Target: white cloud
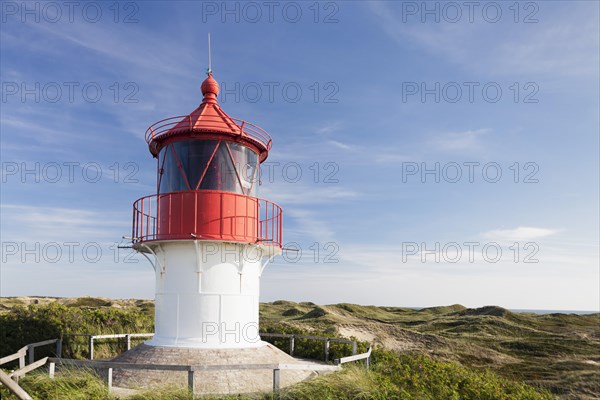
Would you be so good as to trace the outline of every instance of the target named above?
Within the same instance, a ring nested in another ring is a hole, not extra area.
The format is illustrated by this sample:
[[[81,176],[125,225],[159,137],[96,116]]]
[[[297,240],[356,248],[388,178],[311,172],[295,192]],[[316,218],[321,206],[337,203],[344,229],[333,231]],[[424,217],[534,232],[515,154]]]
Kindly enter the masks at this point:
[[[561,230],[544,228],[528,227],[518,227],[514,229],[503,229],[493,230],[483,233],[482,236],[487,239],[500,242],[519,241],[527,241],[544,238],[559,233]]]

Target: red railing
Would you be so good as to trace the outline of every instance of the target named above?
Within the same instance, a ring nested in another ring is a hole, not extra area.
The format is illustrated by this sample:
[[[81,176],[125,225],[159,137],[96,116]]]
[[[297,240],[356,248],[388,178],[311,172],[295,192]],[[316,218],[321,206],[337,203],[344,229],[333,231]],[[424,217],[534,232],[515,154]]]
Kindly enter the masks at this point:
[[[226,133],[236,133],[246,137],[257,142],[268,151],[272,148],[272,138],[266,131],[258,126],[239,119],[229,118],[235,123],[230,126],[221,117],[205,115],[201,118],[208,124],[213,123],[227,126],[231,129],[223,130]],[[145,140],[149,145],[155,140],[161,139],[164,136],[168,136],[171,130],[187,118],[187,126],[180,128],[191,131],[195,131],[194,123],[191,115],[185,116],[177,116],[161,120],[155,123],[148,128],[145,133]],[[221,132],[218,128],[210,131]]]
[[[199,190],[197,191],[186,191],[146,196],[135,201],[133,207],[133,224],[132,239],[134,243],[157,240],[211,240],[260,243],[282,247],[282,209],[276,204],[266,200],[234,193],[209,190]]]

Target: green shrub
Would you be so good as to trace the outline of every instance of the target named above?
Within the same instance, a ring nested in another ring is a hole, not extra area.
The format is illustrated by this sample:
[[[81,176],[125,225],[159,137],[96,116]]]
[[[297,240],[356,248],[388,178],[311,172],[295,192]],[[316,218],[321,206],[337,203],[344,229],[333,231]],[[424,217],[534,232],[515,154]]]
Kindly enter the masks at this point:
[[[13,307],[7,312],[0,314],[0,357],[15,353],[19,349],[27,344],[54,338],[63,338],[63,356],[70,358],[88,358],[87,338],[80,336],[72,336],[78,334],[104,334],[142,332],[153,332],[153,318],[145,313],[133,310],[110,308],[89,308],[71,307],[55,303]],[[96,358],[103,358],[113,356],[121,352],[124,348],[124,341],[114,340],[110,342],[99,342],[95,348]],[[36,358],[55,355],[50,345],[36,349]]]

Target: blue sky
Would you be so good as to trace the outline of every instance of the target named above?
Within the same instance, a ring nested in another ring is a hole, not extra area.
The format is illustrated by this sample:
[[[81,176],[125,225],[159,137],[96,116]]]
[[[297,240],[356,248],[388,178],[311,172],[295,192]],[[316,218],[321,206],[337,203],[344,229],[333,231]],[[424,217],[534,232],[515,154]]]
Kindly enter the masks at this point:
[[[202,99],[199,89],[207,67],[207,32],[212,34],[212,68],[222,90],[218,100],[229,115],[261,125],[275,140],[263,175],[260,195],[284,207],[284,242],[303,251],[276,258],[263,274],[261,300],[284,299],[322,303],[344,302],[404,306],[425,306],[460,303],[469,306],[496,304],[507,308],[597,310],[600,298],[599,249],[599,3],[590,1],[474,2],[472,10],[460,2],[274,2],[272,8],[261,2],[155,2],[79,3],[72,10],[63,4],[3,2],[1,32],[1,136],[2,179],[1,186],[2,296],[25,295],[135,297],[153,298],[153,271],[146,259],[115,248],[130,233],[132,201],[155,191],[156,166],[142,137],[147,126],[163,118],[190,113]]]

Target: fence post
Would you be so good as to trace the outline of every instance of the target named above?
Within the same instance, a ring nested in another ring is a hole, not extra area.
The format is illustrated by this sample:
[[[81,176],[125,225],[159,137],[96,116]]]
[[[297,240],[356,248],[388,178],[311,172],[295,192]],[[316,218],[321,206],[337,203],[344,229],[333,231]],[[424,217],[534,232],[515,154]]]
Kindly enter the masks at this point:
[[[130,334],[126,334],[126,349],[127,351],[130,350],[131,346],[131,341]]]
[[[19,369],[24,368],[25,366],[25,357],[24,355],[20,357],[19,358]]]
[[[290,344],[289,351],[290,356],[293,356],[294,350],[295,340],[295,336],[293,335],[290,336],[290,341],[289,346]]]
[[[195,395],[195,376],[193,368],[188,371],[188,390],[192,397]]]
[[[365,359],[365,365],[366,369],[369,369],[370,365],[370,356],[366,358]]]
[[[55,371],[55,364],[54,362],[50,362],[49,365],[49,377],[50,379],[54,379]]]
[[[325,341],[325,362],[328,362],[329,360],[329,359],[330,341],[328,337]]]
[[[275,368],[274,370],[273,368],[273,394],[274,392],[276,398],[278,398],[280,389],[280,370],[279,368]]]
[[[93,335],[89,335],[89,359],[92,360],[94,359],[94,337]]]
[[[114,369],[109,367],[107,370],[107,383],[109,394],[112,390],[113,370]]]
[[[62,337],[61,339],[57,339],[56,346],[56,357],[58,358],[62,358]]]
[[[29,355],[29,364],[32,364],[35,360],[35,352],[34,347],[28,347]]]
[[[353,341],[352,348],[352,355],[356,355],[357,351],[357,342],[355,341]]]

